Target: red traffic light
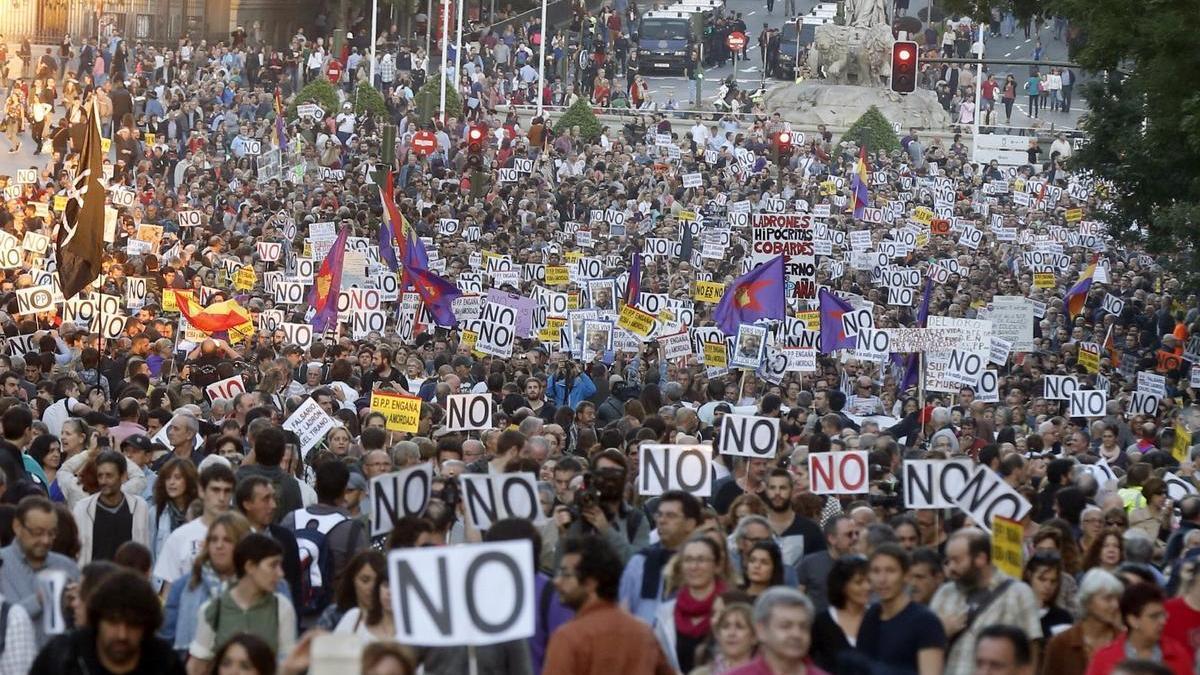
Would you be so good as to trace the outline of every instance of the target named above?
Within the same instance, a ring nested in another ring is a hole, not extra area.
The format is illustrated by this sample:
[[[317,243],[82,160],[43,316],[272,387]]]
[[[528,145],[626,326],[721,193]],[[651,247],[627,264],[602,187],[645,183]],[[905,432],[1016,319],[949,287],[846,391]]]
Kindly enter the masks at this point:
[[[471,143],[477,143],[482,141],[485,132],[481,126],[471,126],[468,133],[468,138]]]
[[[789,145],[791,142],[791,134],[787,131],[778,133],[778,143],[781,145]]]
[[[916,88],[918,68],[918,56],[917,43],[910,41],[899,41],[894,43],[892,52],[890,85],[892,90],[899,93],[913,93]]]

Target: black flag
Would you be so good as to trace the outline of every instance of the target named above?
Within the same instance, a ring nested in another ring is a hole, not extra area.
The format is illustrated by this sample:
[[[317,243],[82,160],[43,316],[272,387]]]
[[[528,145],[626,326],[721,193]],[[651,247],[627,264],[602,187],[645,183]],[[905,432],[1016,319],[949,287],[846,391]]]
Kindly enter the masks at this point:
[[[104,246],[105,188],[102,183],[103,159],[98,104],[93,96],[88,109],[83,148],[74,174],[56,244],[58,268],[63,296],[66,300],[74,297],[100,274]]]

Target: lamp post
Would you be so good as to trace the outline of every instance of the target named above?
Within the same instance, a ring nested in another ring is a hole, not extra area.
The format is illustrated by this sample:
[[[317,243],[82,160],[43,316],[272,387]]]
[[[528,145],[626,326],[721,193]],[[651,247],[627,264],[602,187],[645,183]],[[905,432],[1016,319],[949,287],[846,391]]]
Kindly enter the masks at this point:
[[[542,117],[544,110],[545,69],[546,44],[548,39],[547,24],[547,0],[542,0],[541,4],[540,23],[540,40],[537,97],[537,104],[536,113],[538,117]]]

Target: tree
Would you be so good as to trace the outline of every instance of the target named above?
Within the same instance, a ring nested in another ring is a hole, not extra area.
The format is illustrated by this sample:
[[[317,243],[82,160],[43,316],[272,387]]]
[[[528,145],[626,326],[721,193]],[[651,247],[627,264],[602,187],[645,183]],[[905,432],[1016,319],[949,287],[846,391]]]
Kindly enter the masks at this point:
[[[419,90],[415,98],[415,102],[419,119],[423,124],[435,119],[439,114],[440,91],[440,82],[435,78],[431,78],[425,82]],[[463,109],[461,99],[451,84],[447,82],[446,93],[446,117],[461,118]]]
[[[870,154],[878,150],[884,150],[890,153],[900,149],[900,144],[891,124],[875,106],[871,106],[842,136],[842,141],[851,141],[860,147],[865,145]]]
[[[319,77],[302,88],[293,99],[287,110],[288,119],[293,120],[297,118],[297,106],[301,104],[312,103],[319,105],[326,114],[336,113],[339,105],[338,93],[334,86],[324,77]]]
[[[582,138],[589,142],[594,142],[599,138],[602,130],[600,123],[586,98],[580,98],[567,109],[554,128],[556,134],[564,134],[574,127],[578,127]]]
[[[372,86],[365,82],[359,82],[356,88],[354,98],[354,110],[357,116],[369,114],[379,121],[387,121],[389,117],[389,112],[382,95]]]

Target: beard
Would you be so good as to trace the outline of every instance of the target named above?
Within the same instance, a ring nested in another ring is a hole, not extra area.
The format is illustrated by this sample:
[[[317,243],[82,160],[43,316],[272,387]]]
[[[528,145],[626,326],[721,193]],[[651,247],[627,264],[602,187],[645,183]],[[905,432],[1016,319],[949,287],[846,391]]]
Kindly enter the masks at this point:
[[[136,658],[139,652],[138,644],[122,639],[114,639],[101,643],[99,646],[107,660],[115,664],[127,664]]]
[[[978,589],[980,585],[981,577],[980,570],[972,565],[967,568],[967,570],[956,579],[955,582],[961,590],[968,592]]]
[[[791,497],[789,496],[786,498],[772,498],[767,500],[768,508],[775,513],[784,513],[792,510],[791,505]]]

